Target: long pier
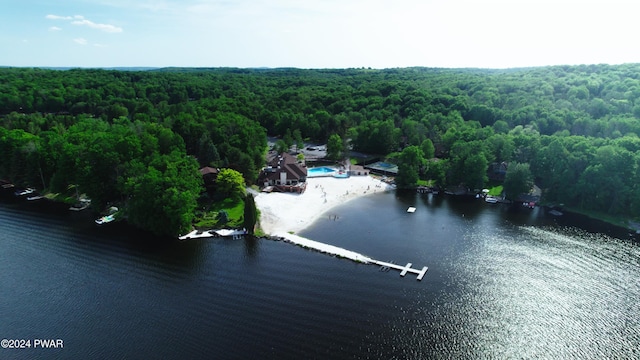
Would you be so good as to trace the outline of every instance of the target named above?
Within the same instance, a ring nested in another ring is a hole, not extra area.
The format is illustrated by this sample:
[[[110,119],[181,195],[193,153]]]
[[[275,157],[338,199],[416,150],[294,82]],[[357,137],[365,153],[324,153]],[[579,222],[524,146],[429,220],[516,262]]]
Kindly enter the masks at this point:
[[[376,260],[359,253],[335,246],[319,242],[288,233],[273,234],[274,238],[298,245],[307,248],[313,249],[320,252],[338,256],[358,262],[366,264],[373,264],[381,266],[381,269],[395,269],[400,271],[400,276],[404,278],[407,273],[412,273],[417,275],[417,280],[421,281],[429,269],[426,265],[422,269],[412,268],[412,263],[408,263],[404,266],[393,263]],[[238,238],[243,236],[247,233],[242,230],[229,230],[223,229],[221,230],[193,231],[183,236],[179,237],[180,240],[195,239],[214,237],[229,237]]]
[[[424,266],[422,269],[412,268],[412,263],[407,263],[406,267],[397,264],[376,260],[361,254],[338,247],[331,245],[322,243],[288,233],[281,233],[276,235],[276,237],[303,247],[310,248],[321,252],[335,255],[355,261],[367,264],[375,264],[381,266],[382,269],[386,268],[400,270],[400,276],[403,277],[408,273],[416,274],[418,281],[422,280],[428,270],[428,266]]]

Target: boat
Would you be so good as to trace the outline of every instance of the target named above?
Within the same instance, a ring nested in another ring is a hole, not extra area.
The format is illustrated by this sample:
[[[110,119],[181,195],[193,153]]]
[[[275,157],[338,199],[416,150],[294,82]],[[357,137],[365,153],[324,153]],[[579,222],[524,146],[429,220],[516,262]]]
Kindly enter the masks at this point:
[[[70,207],[69,208],[70,211],[79,211],[83,210],[87,208],[91,205],[91,200],[87,199],[80,199],[80,201]]]
[[[103,225],[104,224],[109,223],[115,220],[115,218],[113,214],[111,215],[107,215],[95,220],[95,223],[99,225]]]
[[[550,214],[554,216],[562,216],[563,214],[563,213],[557,210],[553,209],[554,210],[550,210],[549,213]]]
[[[492,204],[498,203],[498,199],[494,197],[488,196],[485,198],[485,202]]]
[[[28,202],[29,201],[33,201],[38,200],[45,198],[44,196],[40,195],[35,195],[33,196],[27,197]]]
[[[35,189],[31,188],[26,188],[28,189],[18,190],[14,192],[15,196],[23,196],[33,194],[35,191]]]

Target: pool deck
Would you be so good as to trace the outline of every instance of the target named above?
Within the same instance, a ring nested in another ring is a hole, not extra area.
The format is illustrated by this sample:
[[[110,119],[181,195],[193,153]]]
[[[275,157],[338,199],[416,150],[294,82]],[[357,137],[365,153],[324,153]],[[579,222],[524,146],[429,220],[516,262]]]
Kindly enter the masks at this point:
[[[328,177],[332,176],[340,170],[338,169],[325,166],[309,168],[307,168],[307,177],[313,178],[316,177]],[[313,171],[313,169],[324,169],[321,171]],[[331,170],[332,171],[327,171],[327,170]]]

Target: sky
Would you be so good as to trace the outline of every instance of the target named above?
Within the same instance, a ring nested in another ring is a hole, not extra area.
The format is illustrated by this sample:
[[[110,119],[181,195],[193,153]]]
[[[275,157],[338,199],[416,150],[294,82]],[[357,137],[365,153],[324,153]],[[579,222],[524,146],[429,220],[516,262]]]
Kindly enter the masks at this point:
[[[388,68],[419,66],[447,68],[507,68],[554,65],[639,63],[640,59],[636,23],[640,4],[627,0],[369,0],[0,0],[0,66],[73,67],[209,67]]]

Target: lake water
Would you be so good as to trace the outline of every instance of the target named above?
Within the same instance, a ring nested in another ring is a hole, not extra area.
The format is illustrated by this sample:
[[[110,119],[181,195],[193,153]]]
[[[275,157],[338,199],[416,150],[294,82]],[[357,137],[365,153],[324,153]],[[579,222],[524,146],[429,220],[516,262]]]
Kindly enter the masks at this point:
[[[300,235],[363,253],[379,260],[414,263],[413,267],[430,266],[422,282],[409,273],[402,279],[397,271],[381,272],[377,266],[359,264],[272,240],[228,240],[212,239],[165,243],[119,224],[97,228],[89,212],[50,214],[25,205],[0,203],[0,339],[62,339],[63,349],[0,349],[0,358],[19,359],[131,358],[196,359],[226,358],[303,359],[548,358],[569,359],[640,358],[640,248],[626,232],[571,217],[551,218],[540,209],[510,211],[506,207],[480,203],[464,203],[427,195],[385,193],[355,200],[328,214]],[[418,208],[414,214],[405,213],[408,205]],[[571,227],[579,223],[586,231]]]

